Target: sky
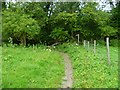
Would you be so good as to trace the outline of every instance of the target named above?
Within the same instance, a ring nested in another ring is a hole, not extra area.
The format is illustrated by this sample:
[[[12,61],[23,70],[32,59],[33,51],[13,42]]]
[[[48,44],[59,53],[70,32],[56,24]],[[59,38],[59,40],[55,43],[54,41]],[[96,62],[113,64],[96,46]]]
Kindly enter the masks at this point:
[[[31,1],[34,2],[43,2],[50,1],[48,2],[53,1],[66,2],[75,2],[82,1],[87,2],[91,2],[98,1],[96,2],[103,1],[104,2],[108,0],[1,0],[3,1],[7,1],[10,2],[8,1],[16,2],[14,1],[24,2],[22,1],[27,2]],[[120,0],[110,0],[108,1],[112,1],[115,2]]]
[[[99,2],[100,7],[102,7],[102,5],[106,5],[106,6],[102,9],[108,11],[111,10],[110,4],[107,4],[107,5],[104,3],[109,0],[84,0],[84,2],[94,2],[95,1]],[[29,1],[32,1],[32,2],[50,2],[50,1],[53,1],[53,0],[17,0],[17,1],[22,2],[23,1],[23,2],[29,2]],[[78,0],[54,0],[54,1],[59,1],[59,2],[78,2]],[[113,1],[114,6],[115,5],[115,2],[119,1],[119,0],[110,0]],[[8,2],[11,1],[15,3],[16,0],[6,0]],[[81,0],[79,0],[80,2]],[[5,0],[2,0],[5,1]],[[83,1],[83,0],[82,1]]]

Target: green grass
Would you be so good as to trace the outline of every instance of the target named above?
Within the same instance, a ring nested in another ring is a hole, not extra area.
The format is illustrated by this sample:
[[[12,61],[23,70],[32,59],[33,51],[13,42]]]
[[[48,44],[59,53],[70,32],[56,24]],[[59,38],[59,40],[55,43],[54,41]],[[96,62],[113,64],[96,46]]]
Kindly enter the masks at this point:
[[[64,77],[64,66],[63,59],[59,54],[59,53],[55,51],[51,51],[50,49],[47,49],[43,47],[41,47],[33,49],[32,47],[28,48],[20,47],[3,47],[2,50],[2,60],[3,58],[2,65],[2,83],[3,81],[2,87],[5,88],[56,88],[60,87],[62,80],[63,75]]]
[[[77,46],[73,44],[64,44],[59,46],[58,47],[59,50],[64,50],[64,52],[68,53],[71,58],[72,62],[73,70],[73,88],[117,88],[118,86],[118,48],[116,47],[110,47],[110,51],[111,63],[109,66],[107,60],[106,47],[104,46],[97,46],[97,50],[96,55],[94,55],[92,45],[88,51],[87,52],[87,48],[84,48],[83,45]]]
[[[59,52],[52,50],[48,49],[44,46],[40,46],[39,48],[34,47],[34,49],[31,47],[27,48],[21,47],[3,47],[2,52],[2,60],[3,58],[2,65],[2,83],[3,81],[2,87],[5,88],[57,88],[61,86],[62,78],[64,75],[64,64],[63,59],[59,54]],[[84,48],[83,45],[77,46],[73,44],[65,43],[63,45],[59,45],[56,50],[63,51],[67,53],[71,57],[73,69],[73,88],[117,88],[118,86],[118,49],[119,48],[110,46],[110,55],[111,63],[112,64],[108,65],[106,51],[106,47],[101,45],[97,46],[97,48],[96,55],[94,55],[92,46],[90,46],[90,49]]]
[[[0,90],[2,87],[2,58],[1,60],[2,56],[2,47],[0,47]]]

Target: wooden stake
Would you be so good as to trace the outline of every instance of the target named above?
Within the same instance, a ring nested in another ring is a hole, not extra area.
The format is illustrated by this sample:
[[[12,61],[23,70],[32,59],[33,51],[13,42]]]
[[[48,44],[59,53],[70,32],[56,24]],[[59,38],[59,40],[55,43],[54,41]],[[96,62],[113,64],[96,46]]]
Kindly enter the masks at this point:
[[[94,40],[94,54],[96,54],[96,40]]]
[[[79,44],[79,34],[75,35],[78,36],[78,46]]]
[[[33,45],[33,49],[35,49],[34,43]]]
[[[109,43],[109,36],[108,38],[107,36],[106,41],[107,52],[108,64],[110,64],[110,56]]]
[[[84,48],[86,45],[86,40],[84,40]]]

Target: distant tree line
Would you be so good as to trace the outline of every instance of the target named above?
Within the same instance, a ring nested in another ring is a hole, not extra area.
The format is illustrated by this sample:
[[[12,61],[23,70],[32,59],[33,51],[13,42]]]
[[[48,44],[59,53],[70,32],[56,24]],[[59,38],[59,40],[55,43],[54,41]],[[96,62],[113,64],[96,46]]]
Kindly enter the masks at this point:
[[[18,2],[14,3],[10,2],[8,3],[2,2],[2,41],[6,43],[8,42],[8,37],[12,38],[13,42],[13,43],[25,45],[30,44],[44,44],[51,45],[55,43],[63,42],[76,41],[77,39],[76,33],[80,35],[80,41],[85,40],[83,39],[90,40],[96,39],[100,40],[103,39],[108,36],[112,39],[117,39],[120,34],[120,32],[118,32],[120,29],[120,2],[117,2],[115,6],[110,2],[109,5],[110,3],[112,9],[108,13],[107,11],[103,11],[102,8],[99,8],[99,4],[94,2]]]

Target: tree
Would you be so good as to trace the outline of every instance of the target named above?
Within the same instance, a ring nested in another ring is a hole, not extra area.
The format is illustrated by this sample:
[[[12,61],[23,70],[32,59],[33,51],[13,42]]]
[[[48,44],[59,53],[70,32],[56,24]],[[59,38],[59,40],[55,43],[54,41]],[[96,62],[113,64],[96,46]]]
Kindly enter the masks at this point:
[[[3,36],[7,36],[7,38],[11,36],[11,35],[15,38],[19,40],[21,43],[21,44],[25,46],[26,45],[26,41],[27,39],[29,40],[33,38],[34,36],[35,35],[39,33],[40,28],[37,23],[38,22],[33,19],[29,17],[31,16],[25,14],[21,14],[14,12],[5,11],[1,14],[3,14],[3,24],[2,22],[3,26]]]
[[[72,14],[64,12],[60,12],[62,13],[58,13],[60,14],[55,18],[54,23],[55,23],[55,27],[65,28],[63,29],[67,31],[68,31],[69,35],[71,35],[72,38],[73,34],[73,30],[75,29],[73,29],[75,26],[75,24],[77,20],[77,14],[75,13]]]
[[[116,29],[110,26],[110,14],[111,13],[100,10],[97,10],[96,6],[99,4],[95,3],[89,3],[91,2],[85,4],[85,5],[81,10],[81,12],[78,16],[78,23],[79,21],[78,27],[79,27],[82,29],[80,30],[81,34],[85,37],[83,38],[89,39],[93,38],[94,39],[99,39],[101,37],[110,36],[114,36],[116,33]]]
[[[111,26],[110,21],[111,13],[100,11],[98,12],[99,16],[98,21],[99,26],[99,30],[101,30],[101,36],[103,37],[110,36],[108,37],[112,36],[116,36],[117,30],[117,29]]]
[[[80,32],[85,40],[86,39],[96,38],[97,35],[98,37],[99,32],[98,28],[99,26],[98,22],[98,18],[100,18],[100,16],[98,14],[99,11],[96,9],[97,3],[91,3],[89,2],[88,4],[87,2],[81,10],[81,13],[79,13],[78,18],[78,25],[77,25],[80,29],[81,27]]]
[[[120,31],[120,23],[119,25],[120,21],[120,1],[116,3],[116,7],[113,8],[111,12],[112,14],[110,20],[111,18],[110,23],[110,25],[116,29],[117,30],[118,30],[117,32],[119,33],[117,33],[119,37],[120,33],[119,31]]]
[[[53,26],[51,26],[52,28],[50,29],[52,29],[49,36],[53,39],[55,40],[55,42],[61,41],[65,42],[64,41],[72,39],[73,35],[73,30],[75,29],[73,29],[75,26],[75,24],[77,20],[76,21],[77,14],[75,13],[71,14],[66,12],[62,12],[57,15],[59,16],[57,16],[53,19],[54,18],[49,19],[51,20],[51,23],[49,23]]]

